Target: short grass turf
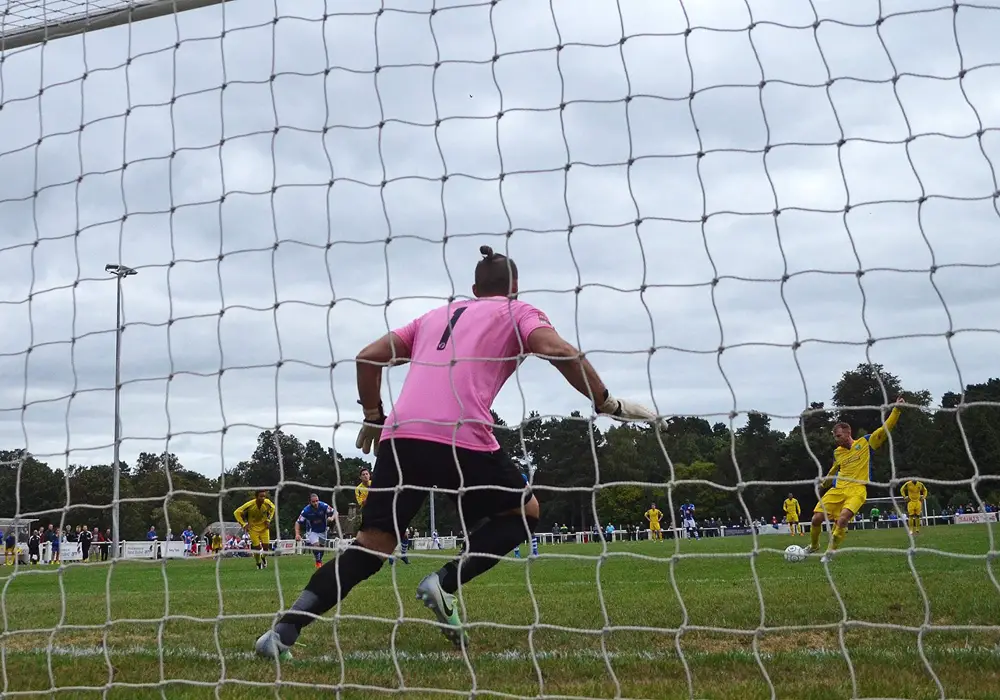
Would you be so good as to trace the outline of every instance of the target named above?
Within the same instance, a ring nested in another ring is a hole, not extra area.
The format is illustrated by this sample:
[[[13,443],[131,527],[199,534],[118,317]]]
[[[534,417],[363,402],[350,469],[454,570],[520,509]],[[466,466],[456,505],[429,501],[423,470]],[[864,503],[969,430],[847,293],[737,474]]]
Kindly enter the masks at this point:
[[[815,558],[793,565],[780,553],[787,544],[806,544],[807,537],[760,536],[756,555],[750,537],[659,542],[543,546],[538,559],[510,557],[462,591],[471,641],[467,652],[452,649],[415,597],[416,583],[453,553],[412,553],[410,565],[388,566],[354,590],[336,615],[306,628],[291,664],[253,658],[252,644],[282,606],[290,606],[313,571],[311,556],[273,557],[266,571],[257,571],[250,559],[118,563],[3,569],[2,697],[146,699],[273,698],[384,698],[394,692],[408,699],[467,697],[710,698],[829,700],[836,698],[996,698],[1000,684],[1000,586],[986,526],[925,527],[914,551],[904,530],[850,532],[842,553],[826,568]]]

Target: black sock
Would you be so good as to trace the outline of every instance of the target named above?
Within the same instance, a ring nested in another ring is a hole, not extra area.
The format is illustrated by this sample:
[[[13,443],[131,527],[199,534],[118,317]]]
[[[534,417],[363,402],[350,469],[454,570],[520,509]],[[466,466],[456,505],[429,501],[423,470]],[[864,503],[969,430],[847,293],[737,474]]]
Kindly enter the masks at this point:
[[[534,531],[539,519],[530,516],[525,518],[519,515],[505,515],[492,518],[469,535],[464,550],[466,556],[449,562],[437,572],[441,582],[442,589],[449,594],[458,590],[459,584],[464,584],[495,566],[499,560],[520,544],[526,541]],[[475,556],[478,554],[487,554],[495,556]],[[526,530],[525,519],[528,526]]]
[[[283,644],[291,646],[297,638],[302,628],[313,622],[316,616],[326,613],[348,594],[353,587],[375,574],[382,567],[383,559],[362,549],[352,544],[337,557],[316,570],[290,611],[284,614],[274,628]]]

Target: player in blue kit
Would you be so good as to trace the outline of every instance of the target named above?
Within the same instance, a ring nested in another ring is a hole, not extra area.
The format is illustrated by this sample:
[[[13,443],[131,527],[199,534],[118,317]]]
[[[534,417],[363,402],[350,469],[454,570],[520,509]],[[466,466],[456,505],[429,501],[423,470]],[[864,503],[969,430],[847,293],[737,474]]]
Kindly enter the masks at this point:
[[[695,507],[693,503],[687,503],[680,507],[683,525],[690,539],[691,538],[700,539],[700,534],[697,527],[695,519]]]
[[[189,556],[194,553],[194,543],[196,535],[189,525],[181,534],[181,537],[184,544],[184,556]]]
[[[304,507],[295,523],[295,541],[302,541],[302,526],[306,525],[305,539],[306,545],[312,547],[316,569],[321,567],[324,554],[323,546],[327,539],[329,524],[335,520],[336,516],[334,508],[328,504],[320,500],[317,494],[313,493],[310,497],[310,503]]]
[[[537,557],[538,555],[538,535],[532,534],[530,542],[531,542],[531,555]],[[520,547],[518,544],[513,553],[515,558],[521,558]],[[521,474],[527,488],[529,482],[529,476],[523,472]]]

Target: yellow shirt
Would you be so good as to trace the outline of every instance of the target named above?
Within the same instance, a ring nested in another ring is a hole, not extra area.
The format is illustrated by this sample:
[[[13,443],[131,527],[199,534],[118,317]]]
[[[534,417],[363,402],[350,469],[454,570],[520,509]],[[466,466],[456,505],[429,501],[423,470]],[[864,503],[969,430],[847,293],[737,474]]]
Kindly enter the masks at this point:
[[[788,498],[783,503],[783,509],[786,516],[798,517],[801,513],[799,502],[794,498]]]
[[[883,425],[872,433],[854,440],[852,447],[848,449],[838,446],[834,452],[834,466],[827,476],[837,476],[833,486],[844,488],[853,485],[864,487],[866,482],[870,481],[871,451],[879,448],[888,441],[888,432],[894,427],[900,416],[899,408],[894,408]]]
[[[658,523],[662,516],[662,512],[658,509],[651,509],[646,511],[645,515],[648,519],[650,523]]]
[[[911,502],[919,502],[926,498],[928,492],[925,486],[919,481],[910,480],[902,485],[901,494]]]
[[[258,507],[255,499],[240,506],[234,513],[235,518],[240,525],[246,528],[255,529],[268,529],[275,513],[275,504],[269,499],[265,499],[262,505]]]
[[[355,490],[355,495],[356,501],[358,505],[363,507],[367,499],[368,495],[368,487],[363,483],[359,483]]]

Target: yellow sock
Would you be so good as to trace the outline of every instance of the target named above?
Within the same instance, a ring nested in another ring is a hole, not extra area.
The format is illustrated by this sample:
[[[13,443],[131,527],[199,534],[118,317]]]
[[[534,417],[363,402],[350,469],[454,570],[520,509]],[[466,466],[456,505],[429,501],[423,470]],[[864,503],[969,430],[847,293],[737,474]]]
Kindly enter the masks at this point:
[[[819,547],[819,543],[822,527],[822,525],[819,526],[813,525],[810,531],[811,541],[811,545],[813,550],[817,550]]]
[[[261,555],[258,553],[254,553],[254,558],[256,563],[259,564],[261,563]]]
[[[847,529],[837,526],[833,528],[831,546],[831,550],[837,550],[847,534]]]

